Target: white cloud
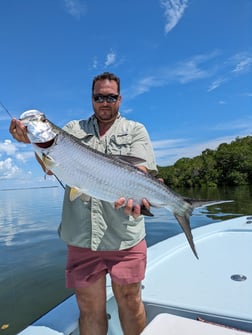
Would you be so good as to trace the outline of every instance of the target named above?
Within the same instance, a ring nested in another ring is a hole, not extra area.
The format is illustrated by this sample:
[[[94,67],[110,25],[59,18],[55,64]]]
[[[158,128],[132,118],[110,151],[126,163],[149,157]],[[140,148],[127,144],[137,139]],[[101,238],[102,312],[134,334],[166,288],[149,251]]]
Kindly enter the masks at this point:
[[[146,76],[138,81],[130,88],[129,92],[128,92],[131,98],[138,96],[147,92],[151,90],[151,88],[155,87],[159,87],[164,85],[164,80],[161,78],[156,77],[158,76]]]
[[[238,75],[242,75],[252,70],[252,56],[246,55],[246,57],[241,53],[233,56],[225,60],[219,58],[220,54],[217,50],[212,52],[207,54],[200,54],[171,65],[157,68],[152,72],[143,77],[136,80],[132,86],[125,90],[123,95],[130,99],[150,91],[152,88],[165,86],[171,83],[178,82],[182,84],[187,84],[197,80],[208,79],[213,81],[209,85],[207,91],[210,92],[218,88],[226,82],[236,79]],[[247,96],[251,96],[251,91],[245,95]]]
[[[165,10],[164,14],[166,18],[165,32],[166,34],[172,30],[177,24],[182,17],[186,8],[187,8],[188,4],[188,0],[162,0],[160,1],[161,5]]]
[[[220,86],[226,81],[227,81],[227,78],[219,78],[215,80],[214,80],[209,87],[207,91],[210,92],[214,90]]]
[[[212,128],[214,131],[219,130],[217,131],[230,130],[235,130],[239,134],[235,136],[245,136],[252,133],[252,119],[251,117],[249,118],[238,120],[230,120],[230,122],[226,122],[222,124],[217,124]]]
[[[218,137],[204,142],[196,143],[192,143],[191,139],[184,139],[184,143],[179,140],[179,145],[176,144],[176,140],[173,140],[175,145],[170,145],[166,148],[160,149],[155,148],[155,140],[154,143],[154,148],[155,154],[157,161],[157,163],[161,166],[173,165],[178,159],[185,158],[192,158],[199,155],[206,149],[210,149],[215,150],[222,143],[229,143],[235,139],[235,137],[230,135],[225,137]],[[169,141],[171,140],[166,140]]]
[[[16,152],[16,145],[14,145],[11,141],[11,140],[6,139],[8,140],[4,140],[4,142],[0,143],[0,153],[2,152],[8,155],[14,155]]]
[[[164,148],[169,149],[167,148],[177,147],[182,144],[184,144],[186,140],[184,139],[164,139],[166,140],[162,140],[152,141],[153,147],[156,150],[160,150]]]
[[[250,59],[245,59],[239,62],[235,67],[233,71],[234,72],[242,72],[247,71],[250,67],[252,63],[252,58]]]
[[[197,59],[197,57],[196,57],[189,60],[181,63],[173,70],[173,74],[174,78],[178,80],[180,83],[185,84],[192,81],[205,78],[211,76],[212,72],[206,69],[201,68],[200,66],[203,61],[204,60]]]
[[[235,79],[237,76],[242,75],[251,71],[252,67],[252,55],[245,53],[241,52],[234,55],[226,60],[223,64],[223,66],[219,66],[218,70],[219,74],[221,71],[222,73],[219,78],[214,80],[211,84],[208,89],[208,93],[218,88],[224,83]]]
[[[68,13],[75,18],[79,19],[81,16],[85,15],[87,10],[86,5],[83,1],[79,0],[64,0],[65,10],[66,8],[67,13]]]
[[[126,108],[128,109],[123,109],[121,113],[124,115],[125,115],[129,114],[133,112],[133,108]]]
[[[19,174],[20,170],[14,163],[12,159],[13,158],[8,157],[7,159],[0,161],[0,180],[9,179],[16,177]]]
[[[28,146],[22,143],[20,143],[12,142],[11,140],[7,139],[2,142],[0,142],[0,154],[12,157],[19,161],[25,162],[31,158],[34,158],[34,153],[32,149]]]
[[[252,68],[252,56],[251,56],[247,54],[239,53],[232,57],[230,61],[233,65],[234,67],[232,71],[230,71],[237,74],[247,72]]]
[[[215,51],[206,55],[197,55],[186,60],[182,61],[177,64],[173,65],[169,67],[163,67],[159,69],[155,69],[155,74],[146,75],[145,77],[141,78],[132,85],[123,95],[128,98],[133,98],[149,91],[155,87],[160,87],[165,86],[173,82],[178,82],[182,84],[186,84],[193,81],[211,77],[215,72],[214,67],[205,65],[212,59],[216,57],[218,53]]]
[[[3,121],[10,120],[10,117],[6,115],[0,113],[0,121]]]
[[[17,165],[20,161],[22,164],[26,162],[31,158],[34,160],[34,153],[29,146],[21,143],[12,142],[11,140],[7,139],[0,143],[0,173],[1,187],[4,180],[10,181],[11,180],[18,179],[20,183],[25,175],[24,171]]]
[[[233,120],[228,123],[221,124],[217,125],[210,130],[214,133],[214,131],[223,132],[223,130],[228,131],[229,135],[223,136],[217,136],[203,142],[202,141],[194,143],[192,139],[188,138],[170,139],[166,139],[159,141],[152,141],[157,161],[157,163],[161,166],[173,165],[178,159],[186,157],[187,158],[192,158],[201,154],[206,149],[216,150],[220,144],[225,143],[229,143],[234,140],[238,137],[243,137],[251,135],[252,123],[252,118],[244,120]]]
[[[16,159],[24,163],[25,162],[26,162],[30,159],[32,159],[30,158],[34,159],[34,152],[32,151],[24,151],[26,152],[21,152],[17,153],[15,157],[16,157]]]
[[[116,61],[116,54],[115,52],[111,50],[106,56],[105,66],[107,67],[115,63]]]
[[[98,62],[97,57],[94,57],[93,61],[92,68],[95,69],[98,67]]]
[[[102,67],[102,68],[117,64],[115,65],[121,64],[122,60],[118,61],[118,58],[116,52],[112,50],[111,50],[105,55],[105,59],[104,61],[100,61],[97,56],[94,56],[92,62],[92,68],[96,70],[99,68],[97,67]]]
[[[185,84],[195,80],[212,77],[216,71],[215,66],[211,62],[219,55],[218,51],[214,51],[207,54],[200,54],[193,56],[190,58],[182,61],[175,65],[170,69],[168,69],[168,73],[170,77],[173,81],[178,81],[183,84]]]

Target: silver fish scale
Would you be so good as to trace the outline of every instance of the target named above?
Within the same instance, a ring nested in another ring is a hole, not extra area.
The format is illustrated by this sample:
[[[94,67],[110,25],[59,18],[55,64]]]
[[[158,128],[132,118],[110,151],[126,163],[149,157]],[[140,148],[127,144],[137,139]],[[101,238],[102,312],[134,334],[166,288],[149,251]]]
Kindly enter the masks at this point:
[[[162,207],[166,207],[172,211],[176,211],[181,215],[191,207],[179,196],[170,191],[165,185],[147,175],[138,169],[115,158],[100,154],[82,145],[64,132],[57,129],[58,135],[56,143],[49,149],[42,151],[47,155],[56,163],[47,167],[60,179],[70,187],[74,187],[93,197],[110,202],[114,202],[121,197],[130,198],[134,199],[134,202],[140,204],[145,197],[153,206]]]

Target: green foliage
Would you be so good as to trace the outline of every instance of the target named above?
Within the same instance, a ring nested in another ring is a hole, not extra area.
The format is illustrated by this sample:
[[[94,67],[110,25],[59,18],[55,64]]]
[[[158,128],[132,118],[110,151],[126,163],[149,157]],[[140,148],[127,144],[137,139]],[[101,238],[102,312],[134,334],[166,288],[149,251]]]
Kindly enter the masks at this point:
[[[212,187],[228,185],[243,185],[252,184],[252,136],[248,136],[243,138],[237,138],[229,144],[223,143],[215,150],[205,149],[201,155],[193,158],[180,158],[173,166],[159,167],[159,177],[164,179],[166,184],[172,187],[200,187],[205,186]]]

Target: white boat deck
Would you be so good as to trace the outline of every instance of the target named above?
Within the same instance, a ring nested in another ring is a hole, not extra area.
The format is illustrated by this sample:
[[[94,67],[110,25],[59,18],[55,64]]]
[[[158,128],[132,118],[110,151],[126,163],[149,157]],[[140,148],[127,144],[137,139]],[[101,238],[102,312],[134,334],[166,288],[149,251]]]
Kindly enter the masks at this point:
[[[148,253],[149,260],[147,274],[144,281],[143,298],[145,302],[149,320],[161,312],[171,312],[179,315],[201,317],[211,321],[226,318],[237,327],[237,323],[245,329],[252,331],[252,268],[250,258],[252,254],[252,217],[242,217],[205,226],[194,230],[193,234],[196,247],[199,257],[199,261],[194,257],[183,235],[181,234],[151,247]]]

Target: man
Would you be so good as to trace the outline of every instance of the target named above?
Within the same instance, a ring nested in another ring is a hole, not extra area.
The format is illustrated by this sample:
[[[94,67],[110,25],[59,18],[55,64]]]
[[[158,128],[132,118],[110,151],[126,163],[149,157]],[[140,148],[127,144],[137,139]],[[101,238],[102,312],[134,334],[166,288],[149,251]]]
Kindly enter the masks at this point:
[[[80,312],[80,335],[106,335],[108,327],[106,311],[106,273],[111,275],[112,287],[118,306],[119,316],[124,335],[139,335],[144,328],[146,323],[145,309],[141,299],[141,281],[144,277],[146,265],[146,251],[144,219],[140,212],[140,205],[134,206],[132,198],[125,203],[125,198],[118,199],[114,205],[94,198],[88,199],[85,195],[71,202],[69,198],[70,187],[66,187],[62,215],[62,220],[59,229],[60,237],[68,244],[68,253],[66,271],[66,286],[74,288]],[[141,158],[146,161],[138,167],[147,173],[156,173],[156,166],[152,146],[148,135],[143,125],[136,122],[127,120],[119,115],[119,108],[122,98],[120,94],[120,79],[113,74],[106,72],[94,78],[92,86],[92,101],[94,113],[88,120],[72,121],[67,124],[64,129],[78,138],[86,144],[98,150],[108,154],[114,154],[129,155]],[[10,132],[16,140],[29,143],[25,128],[20,121],[13,119],[10,126]],[[149,209],[149,203],[143,198],[143,205]],[[39,161],[43,168],[43,163]]]

